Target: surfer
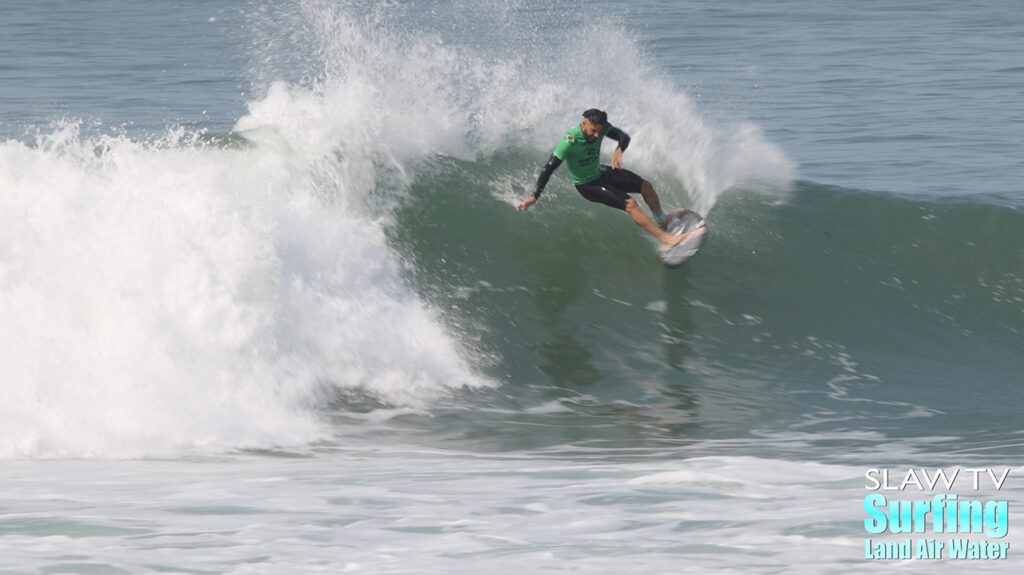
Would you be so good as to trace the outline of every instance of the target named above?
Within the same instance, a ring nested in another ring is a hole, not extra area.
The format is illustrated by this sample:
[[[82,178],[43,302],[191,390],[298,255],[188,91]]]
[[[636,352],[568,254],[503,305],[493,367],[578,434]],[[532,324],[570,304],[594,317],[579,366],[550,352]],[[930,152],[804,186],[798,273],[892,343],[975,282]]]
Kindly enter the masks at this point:
[[[571,130],[561,139],[538,178],[534,193],[518,205],[518,211],[526,211],[537,202],[552,174],[562,163],[566,162],[575,187],[583,197],[590,201],[600,203],[623,210],[630,215],[634,222],[657,238],[665,248],[673,246],[686,239],[686,234],[678,235],[669,234],[660,226],[668,217],[662,210],[659,198],[650,182],[630,171],[622,168],[622,155],[630,143],[630,137],[624,132],[608,123],[606,112],[596,109],[588,109],[583,114],[583,121]],[[599,164],[600,145],[606,136],[618,142],[609,166]],[[636,200],[629,195],[639,193],[654,215],[654,220],[647,215]]]

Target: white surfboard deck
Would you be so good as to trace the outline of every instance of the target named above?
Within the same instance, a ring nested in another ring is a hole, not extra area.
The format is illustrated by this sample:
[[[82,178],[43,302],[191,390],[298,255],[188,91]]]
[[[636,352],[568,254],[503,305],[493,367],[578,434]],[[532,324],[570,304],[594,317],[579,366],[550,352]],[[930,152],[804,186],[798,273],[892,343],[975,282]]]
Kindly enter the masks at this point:
[[[680,266],[699,251],[706,240],[708,229],[704,218],[695,212],[683,209],[672,213],[660,226],[670,234],[687,236],[683,241],[671,248],[659,248],[659,256],[665,265],[672,268]]]

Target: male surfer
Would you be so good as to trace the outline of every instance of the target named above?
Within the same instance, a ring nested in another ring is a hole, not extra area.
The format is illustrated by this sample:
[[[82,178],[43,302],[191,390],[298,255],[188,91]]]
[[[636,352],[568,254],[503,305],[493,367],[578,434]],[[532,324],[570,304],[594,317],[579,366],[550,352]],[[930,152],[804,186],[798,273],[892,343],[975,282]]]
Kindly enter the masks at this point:
[[[565,161],[575,186],[583,198],[626,211],[637,224],[657,238],[664,247],[671,247],[684,240],[687,234],[677,235],[668,234],[659,226],[668,216],[663,213],[658,196],[650,183],[631,171],[622,168],[622,155],[631,141],[626,133],[608,123],[606,112],[596,109],[588,109],[583,114],[583,121],[565,135],[557,145],[548,162],[539,175],[534,193],[518,205],[518,211],[526,211],[537,202],[551,175]],[[599,164],[600,149],[605,135],[619,142],[609,166]],[[628,194],[640,194],[654,215],[654,221],[645,213],[636,200]]]

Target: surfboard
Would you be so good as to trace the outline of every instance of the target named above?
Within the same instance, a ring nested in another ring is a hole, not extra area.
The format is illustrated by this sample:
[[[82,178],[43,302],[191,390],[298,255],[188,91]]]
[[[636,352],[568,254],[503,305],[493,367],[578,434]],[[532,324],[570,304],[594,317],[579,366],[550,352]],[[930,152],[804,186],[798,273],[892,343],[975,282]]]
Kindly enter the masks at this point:
[[[681,265],[697,253],[703,245],[708,235],[708,228],[703,217],[691,210],[681,209],[669,215],[661,226],[668,234],[679,235],[688,235],[681,243],[669,248],[660,247],[659,256],[666,267],[674,268]]]

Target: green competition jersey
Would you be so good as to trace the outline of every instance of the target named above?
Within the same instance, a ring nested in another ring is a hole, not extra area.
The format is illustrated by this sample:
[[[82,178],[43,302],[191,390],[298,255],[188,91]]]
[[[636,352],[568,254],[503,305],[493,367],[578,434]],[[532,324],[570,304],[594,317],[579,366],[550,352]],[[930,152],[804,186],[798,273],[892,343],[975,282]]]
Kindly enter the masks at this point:
[[[556,157],[566,163],[574,184],[579,185],[594,181],[600,177],[600,168],[599,155],[604,136],[614,129],[609,123],[604,128],[598,138],[593,142],[587,142],[580,125],[578,125],[568,132],[557,145],[553,153]]]

